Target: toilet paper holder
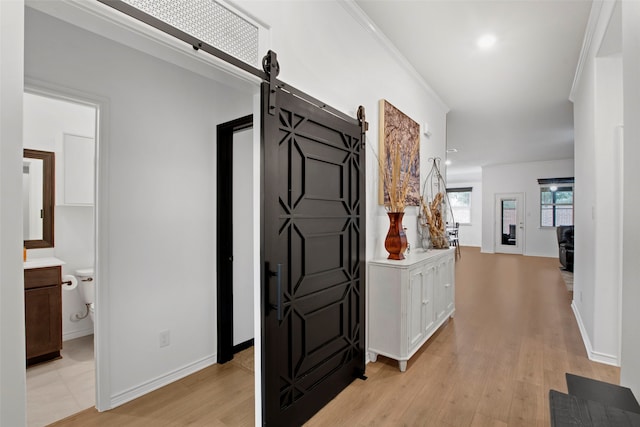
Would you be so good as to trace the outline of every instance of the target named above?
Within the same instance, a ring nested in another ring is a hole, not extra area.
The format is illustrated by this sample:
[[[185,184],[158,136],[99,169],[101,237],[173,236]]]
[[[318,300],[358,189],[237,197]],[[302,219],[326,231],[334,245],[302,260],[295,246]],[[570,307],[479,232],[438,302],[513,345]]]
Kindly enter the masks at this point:
[[[70,280],[66,281],[61,282],[61,285],[66,285],[68,286],[72,285],[72,281]],[[89,282],[93,281],[93,278],[85,278],[80,280],[83,282]]]
[[[75,289],[78,285],[78,283],[76,277],[72,275],[63,275],[61,279],[61,285],[63,290],[67,291],[71,291]]]

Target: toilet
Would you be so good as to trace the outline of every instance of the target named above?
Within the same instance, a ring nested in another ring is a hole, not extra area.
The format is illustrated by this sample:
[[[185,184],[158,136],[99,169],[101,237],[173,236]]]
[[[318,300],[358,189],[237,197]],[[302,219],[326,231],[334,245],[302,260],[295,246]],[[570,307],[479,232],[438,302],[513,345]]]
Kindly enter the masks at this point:
[[[75,274],[78,280],[81,291],[85,304],[88,304],[89,308],[89,313],[93,322],[94,318],[94,313],[95,291],[94,268],[88,268],[76,270]]]

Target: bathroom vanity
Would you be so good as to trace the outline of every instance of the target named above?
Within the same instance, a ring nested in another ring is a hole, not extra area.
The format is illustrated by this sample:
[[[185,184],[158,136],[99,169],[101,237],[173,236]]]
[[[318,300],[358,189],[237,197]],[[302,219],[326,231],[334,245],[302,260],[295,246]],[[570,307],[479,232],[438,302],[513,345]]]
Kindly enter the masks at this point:
[[[62,325],[61,266],[63,262],[55,258],[44,258],[25,261],[24,266],[25,310],[26,362],[27,366],[53,359],[59,358],[62,347]]]

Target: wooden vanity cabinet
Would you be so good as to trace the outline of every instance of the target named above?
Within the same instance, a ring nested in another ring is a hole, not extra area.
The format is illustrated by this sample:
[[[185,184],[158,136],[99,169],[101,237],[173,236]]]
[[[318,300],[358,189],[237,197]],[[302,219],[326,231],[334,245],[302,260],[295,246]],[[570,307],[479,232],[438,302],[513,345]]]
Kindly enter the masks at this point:
[[[28,269],[24,269],[25,299],[25,325],[26,347],[26,364],[30,365],[52,359],[59,358],[62,345],[62,316],[61,283],[61,266]]]

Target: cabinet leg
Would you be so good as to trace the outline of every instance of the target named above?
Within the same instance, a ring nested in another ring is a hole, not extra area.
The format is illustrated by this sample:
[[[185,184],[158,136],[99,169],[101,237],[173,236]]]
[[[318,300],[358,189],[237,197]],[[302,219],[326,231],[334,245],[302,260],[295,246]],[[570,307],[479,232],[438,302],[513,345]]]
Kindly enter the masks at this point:
[[[404,361],[400,361],[398,362],[400,371],[403,372],[407,371],[406,370],[407,365],[407,361],[406,360]]]

